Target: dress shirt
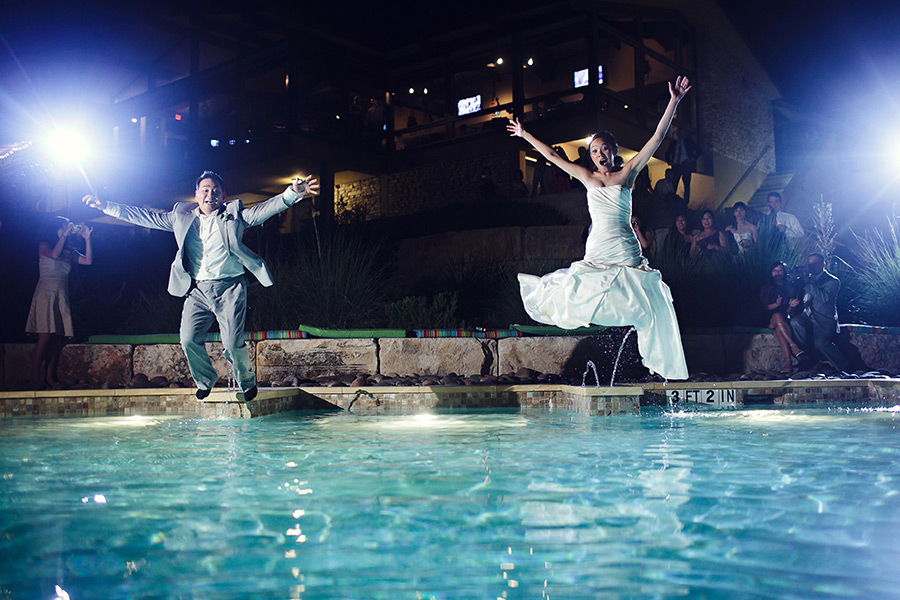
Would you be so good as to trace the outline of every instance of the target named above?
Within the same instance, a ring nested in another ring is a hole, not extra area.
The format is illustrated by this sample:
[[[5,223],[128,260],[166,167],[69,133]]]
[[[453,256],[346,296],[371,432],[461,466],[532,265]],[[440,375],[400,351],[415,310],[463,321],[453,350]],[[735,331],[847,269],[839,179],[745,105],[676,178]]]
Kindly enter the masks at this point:
[[[210,280],[220,280],[243,275],[244,267],[241,263],[227,248],[219,225],[216,221],[225,212],[218,212],[208,216],[204,214],[197,209],[198,215],[185,239],[185,243],[188,271],[194,279],[199,281]]]
[[[784,225],[785,229],[784,233],[787,238],[792,241],[797,240],[803,237],[805,233],[797,217],[792,214],[780,211],[775,214],[775,221],[779,224]]]

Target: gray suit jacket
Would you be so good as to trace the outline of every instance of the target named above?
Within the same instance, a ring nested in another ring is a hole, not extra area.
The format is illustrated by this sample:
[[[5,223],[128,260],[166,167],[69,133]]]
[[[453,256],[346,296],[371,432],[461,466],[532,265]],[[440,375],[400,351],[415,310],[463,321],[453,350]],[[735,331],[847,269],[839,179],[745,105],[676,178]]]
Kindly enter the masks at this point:
[[[840,280],[826,270],[811,280],[803,287],[803,297],[804,303],[803,312],[809,316],[816,327],[838,334],[838,318],[836,305],[838,293],[840,289]]]
[[[263,259],[243,244],[242,237],[245,229],[258,225],[292,205],[301,197],[288,190],[252,207],[244,209],[241,200],[233,200],[225,204],[216,221],[230,253],[265,286],[271,286],[273,281]],[[171,266],[168,287],[168,292],[174,296],[185,296],[190,290],[192,279],[186,267],[185,239],[193,223],[197,219],[198,207],[196,203],[177,203],[169,212],[158,212],[137,207],[107,202],[104,214],[140,226],[174,232],[177,244],[177,253]]]

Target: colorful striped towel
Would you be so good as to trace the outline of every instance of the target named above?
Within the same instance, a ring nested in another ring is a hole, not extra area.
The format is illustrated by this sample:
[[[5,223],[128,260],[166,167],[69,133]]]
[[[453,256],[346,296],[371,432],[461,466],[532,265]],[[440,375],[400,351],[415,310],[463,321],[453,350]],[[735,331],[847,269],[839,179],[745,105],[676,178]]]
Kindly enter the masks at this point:
[[[511,329],[492,330],[488,329],[417,329],[412,332],[419,338],[449,338],[460,337],[483,338],[496,339],[510,337],[521,337],[522,333],[518,331]]]

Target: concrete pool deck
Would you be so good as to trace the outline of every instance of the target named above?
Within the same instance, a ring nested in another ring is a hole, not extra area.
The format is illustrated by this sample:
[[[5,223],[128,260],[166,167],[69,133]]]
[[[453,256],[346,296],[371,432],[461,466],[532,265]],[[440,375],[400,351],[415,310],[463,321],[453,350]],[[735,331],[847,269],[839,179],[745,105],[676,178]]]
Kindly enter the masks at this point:
[[[170,415],[197,418],[250,418],[297,410],[331,409],[376,413],[427,411],[437,409],[544,408],[567,410],[589,415],[637,414],[641,406],[675,404],[703,405],[719,408],[740,408],[745,406],[832,403],[858,404],[900,401],[900,379],[847,379],[652,383],[599,387],[587,387],[564,385],[513,385],[396,387],[376,386],[354,387],[303,387],[261,388],[258,397],[248,404],[238,400],[234,392],[218,390],[202,401],[196,400],[193,388],[132,389],[98,389],[0,392],[0,417],[35,416],[76,416],[85,417]]]

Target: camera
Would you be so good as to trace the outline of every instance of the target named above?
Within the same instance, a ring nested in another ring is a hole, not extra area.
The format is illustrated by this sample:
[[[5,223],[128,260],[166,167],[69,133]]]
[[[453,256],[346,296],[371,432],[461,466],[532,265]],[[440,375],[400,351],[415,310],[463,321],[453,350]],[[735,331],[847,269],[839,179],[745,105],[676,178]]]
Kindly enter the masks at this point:
[[[84,228],[84,224],[74,224],[72,228],[71,233],[78,233],[82,232]]]
[[[807,269],[806,265],[797,265],[790,271],[786,279],[794,284],[803,283],[804,276],[807,274]]]

